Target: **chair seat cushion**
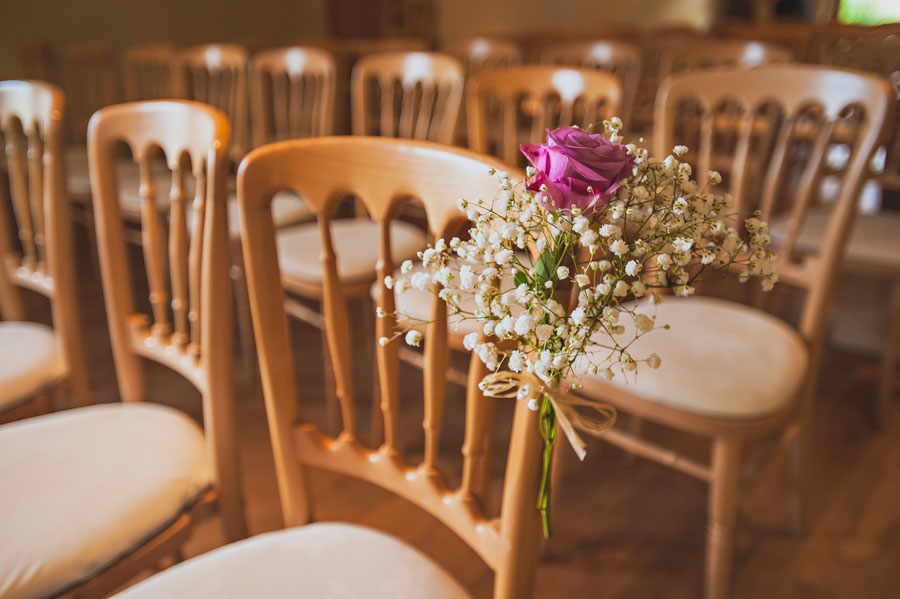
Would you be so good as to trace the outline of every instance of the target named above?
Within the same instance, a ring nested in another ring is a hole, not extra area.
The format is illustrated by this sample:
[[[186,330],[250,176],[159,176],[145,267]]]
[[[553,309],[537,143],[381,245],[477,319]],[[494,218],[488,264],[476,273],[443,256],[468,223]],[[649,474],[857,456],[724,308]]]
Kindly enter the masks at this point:
[[[74,199],[84,201],[89,200],[91,196],[91,187],[86,146],[71,146],[65,151],[67,190]],[[131,158],[121,158],[118,162],[117,168],[120,177],[131,177],[136,181],[138,177],[138,166]]]
[[[638,339],[628,350],[637,361],[655,352],[663,362],[657,370],[640,363],[636,374],[628,373],[627,380],[619,371],[609,384],[597,375],[587,375],[583,381],[589,395],[596,385],[614,385],[645,399],[700,415],[732,419],[751,419],[774,413],[791,401],[805,377],[808,358],[805,344],[795,330],[777,318],[759,310],[740,304],[712,298],[695,296],[688,298],[666,298],[657,307],[656,327],[670,325],[670,330],[654,330]],[[620,322],[626,326],[623,341],[632,338],[633,323],[624,314]],[[652,316],[652,307],[642,303],[638,310]]]
[[[272,200],[272,216],[276,229],[300,223],[311,219],[314,215],[306,203],[296,194],[290,191],[280,191],[275,194]],[[235,241],[239,240],[242,228],[239,202],[235,193],[230,192],[228,202],[229,224],[229,235]]]
[[[12,407],[16,402],[30,397],[44,387],[60,381],[67,375],[66,363],[57,338],[52,328],[42,324],[27,322],[0,322],[0,410]]]
[[[339,277],[343,283],[356,283],[374,279],[376,275],[376,265],[378,257],[378,224],[369,220],[353,218],[331,221],[332,240],[336,257]],[[283,276],[315,283],[322,283],[323,273],[321,261],[322,243],[317,224],[311,223],[289,228],[279,232],[277,238],[280,268]],[[426,244],[425,234],[415,226],[402,221],[391,221],[392,259],[397,263],[414,257]]]
[[[877,214],[857,214],[849,242],[845,259],[848,265],[857,265],[900,270],[900,213],[885,211]],[[814,207],[809,210],[798,238],[796,248],[798,252],[815,253],[821,250],[830,211],[827,207]],[[769,228],[773,243],[776,247],[785,245],[791,220],[782,214],[772,219]]]
[[[336,523],[319,523],[258,536],[223,547],[185,562],[156,575],[116,596],[121,599],[162,598],[221,599],[258,597],[304,599],[462,599],[470,596],[449,574],[417,550],[386,534],[359,526]]]
[[[210,485],[211,471],[203,434],[197,425],[180,411],[158,405],[115,403],[75,409],[19,421],[0,427],[0,482],[0,597],[45,597],[92,576],[167,526]]]

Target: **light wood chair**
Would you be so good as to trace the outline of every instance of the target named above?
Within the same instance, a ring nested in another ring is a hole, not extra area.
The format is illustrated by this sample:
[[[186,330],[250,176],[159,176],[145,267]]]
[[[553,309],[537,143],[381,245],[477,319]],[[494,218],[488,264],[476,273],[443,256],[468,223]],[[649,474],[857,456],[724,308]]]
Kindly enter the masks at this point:
[[[36,79],[55,84],[59,84],[59,62],[56,50],[52,44],[45,40],[37,40],[20,45],[18,53],[19,76],[25,79]]]
[[[252,140],[255,147],[272,142],[295,138],[326,136],[331,134],[333,125],[333,109],[335,94],[335,61],[328,52],[315,47],[296,46],[268,50],[255,55],[252,60],[250,73],[252,118],[251,123]]]
[[[249,105],[247,80],[248,58],[247,52],[242,46],[231,44],[205,44],[182,49],[176,53],[172,85],[175,97],[207,103],[223,111],[232,125],[232,138],[228,156],[236,164],[241,160],[248,149]]]
[[[71,143],[78,146],[84,146],[86,138],[88,122],[94,112],[98,109],[116,102],[119,96],[118,84],[112,50],[108,44],[100,42],[86,42],[69,45],[64,51],[64,86],[68,107]]]
[[[782,47],[790,52],[795,60],[802,61],[808,56],[813,27],[811,23],[804,21],[772,20],[763,23],[749,22],[745,20],[721,21],[715,25],[713,34],[724,40],[734,40],[755,41]]]
[[[764,66],[756,69],[711,69],[674,75],[664,82],[656,107],[660,132],[654,152],[663,157],[682,141],[674,133],[687,101],[702,111],[701,136],[689,155],[697,178],[703,178],[709,167],[716,137],[715,108],[727,99],[740,105],[739,135],[732,152],[733,165],[722,191],[731,191],[741,214],[760,207],[764,220],[789,213],[790,229],[778,259],[779,284],[801,288],[805,293],[797,329],[756,308],[708,297],[668,298],[658,307],[657,325],[670,324],[671,330],[644,336],[629,349],[637,357],[656,352],[663,360],[659,370],[641,369],[633,380],[612,379],[611,383],[590,374],[584,381],[584,394],[612,403],[618,410],[687,433],[711,439],[711,464],[703,464],[616,428],[602,438],[638,455],[652,459],[709,483],[709,523],[707,539],[706,598],[719,599],[728,596],[742,458],[745,442],[774,436],[791,449],[794,470],[793,509],[797,526],[801,517],[802,465],[813,408],[829,303],[856,211],[856,201],[871,155],[881,140],[883,123],[896,106],[887,84],[876,78],[814,66]],[[850,105],[857,108],[851,156],[827,222],[821,251],[800,253],[797,242],[802,223],[810,214],[826,148]],[[767,167],[758,195],[747,193],[745,162],[750,154],[765,154]],[[795,142],[809,145],[809,122],[818,133],[799,167],[787,158],[797,156]],[[758,124],[772,128],[774,143],[759,143]]]
[[[0,595],[7,597],[57,597],[68,599],[104,596],[136,575],[174,557],[177,561],[195,523],[219,509],[228,541],[243,538],[246,533],[240,497],[232,415],[230,293],[224,186],[228,125],[222,113],[202,104],[167,102],[115,105],[99,111],[91,121],[88,145],[95,190],[104,291],[121,402],[83,407],[0,426],[0,478],[6,483],[0,498]],[[116,142],[128,141],[141,164],[146,212],[147,260],[153,318],[135,311],[114,172]],[[140,361],[143,357],[168,366],[188,379],[202,394],[205,432],[184,413],[149,401]],[[173,230],[168,247],[172,304],[167,301],[163,229],[156,209],[147,156],[161,147],[175,172],[172,195]],[[189,175],[197,178],[194,208],[199,214],[190,235],[186,227],[187,202],[181,182]]]
[[[357,135],[376,135],[452,143],[463,92],[464,74],[462,65],[452,56],[438,53],[416,52],[385,52],[366,55],[359,60],[353,70],[351,85],[352,119],[353,133]]]
[[[495,571],[494,598],[523,599],[531,597],[541,540],[540,522],[535,505],[539,480],[541,443],[537,415],[522,402],[515,404],[499,519],[483,508],[485,470],[490,458],[489,425],[497,400],[484,398],[476,386],[483,368],[471,380],[467,401],[462,484],[450,489],[440,472],[439,455],[447,352],[445,319],[428,326],[424,389],[426,454],[420,464],[408,464],[398,444],[397,427],[403,393],[398,385],[397,342],[378,349],[386,440],[378,450],[367,449],[357,441],[351,378],[352,365],[337,249],[328,234],[334,202],[348,192],[358,196],[378,223],[380,238],[378,249],[380,275],[394,272],[390,221],[400,204],[412,196],[423,202],[433,236],[449,236],[466,224],[455,206],[456,198],[496,194],[496,182],[488,168],[504,168],[498,161],[463,150],[421,142],[379,138],[351,137],[291,141],[258,148],[241,165],[238,185],[245,224],[244,246],[267,411],[284,518],[288,530],[264,535],[203,556],[153,578],[122,594],[122,598],[208,595],[224,597],[260,594],[299,597],[333,596],[338,590],[347,596],[380,599],[411,597],[455,599],[469,596],[465,589],[424,555],[387,534],[349,524],[316,523],[306,485],[306,467],[322,468],[365,480],[393,492],[432,514],[457,534]],[[326,329],[340,377],[343,430],[337,437],[327,437],[312,423],[297,422],[297,394],[270,202],[274,192],[290,188],[310,200],[323,233],[323,269],[326,274]],[[393,292],[383,288],[378,304],[387,311],[393,310]],[[436,298],[432,307],[436,316],[446,311],[445,304]],[[390,318],[380,324],[382,334],[391,329]]]
[[[77,276],[73,254],[68,200],[65,193],[63,152],[65,103],[62,92],[51,84],[27,81],[0,81],[0,126],[6,145],[5,167],[0,183],[0,316],[0,423],[50,410],[49,397],[62,385],[69,385],[76,405],[83,406],[93,403],[85,357],[85,348],[78,305]],[[51,302],[53,327],[26,321],[26,313],[20,287],[46,296]]]
[[[886,420],[896,390],[897,368],[900,361],[900,214],[895,210],[882,208],[879,212],[860,213],[857,217],[844,260],[844,271],[852,277],[847,283],[859,282],[860,278],[889,286],[888,298],[867,298],[861,301],[848,295],[841,304],[846,308],[838,318],[847,322],[848,327],[855,327],[854,312],[888,310],[887,328],[881,355],[881,367],[876,404],[876,423],[881,427]],[[894,82],[895,88],[900,94],[900,36],[888,34],[885,30],[870,31],[860,37],[850,37],[847,28],[838,28],[833,34],[833,43],[820,45],[818,57],[822,64],[872,73]],[[893,123],[886,123],[891,129],[881,156],[883,164],[871,174],[871,180],[885,192],[900,192],[900,120],[895,118]],[[807,219],[798,242],[800,248],[819,248],[823,241],[826,210],[818,207],[812,218]],[[774,240],[782,242],[787,231],[783,222],[775,222],[772,230]],[[865,334],[857,335],[860,344],[869,342]],[[842,144],[838,143],[834,149],[839,151]],[[849,37],[838,37],[841,32]]]
[[[172,81],[173,77],[172,70],[175,54],[174,46],[166,42],[153,42],[129,47],[123,54],[123,77],[125,100],[130,101],[168,99],[173,97]]]
[[[624,41],[602,40],[587,41],[565,42],[549,46],[544,51],[541,57],[541,63],[546,64],[598,69],[609,72],[618,77],[622,84],[622,97],[618,116],[623,120],[627,131],[630,121],[630,114],[635,101],[642,68],[641,46]]]
[[[545,130],[568,125],[587,126],[618,114],[621,106],[622,88],[620,80],[610,73],[587,69],[560,68],[546,65],[528,65],[503,69],[482,71],[468,79],[467,106],[470,145],[475,151],[497,155],[512,165],[523,162],[518,146],[525,142],[541,142],[545,137]],[[525,128],[519,125],[522,121],[528,124]]]
[[[779,46],[752,41],[722,41],[705,39],[691,42],[684,42],[663,52],[660,65],[659,80],[662,81],[671,74],[702,68],[734,66],[751,67],[772,63],[790,62],[792,58],[789,51]]]

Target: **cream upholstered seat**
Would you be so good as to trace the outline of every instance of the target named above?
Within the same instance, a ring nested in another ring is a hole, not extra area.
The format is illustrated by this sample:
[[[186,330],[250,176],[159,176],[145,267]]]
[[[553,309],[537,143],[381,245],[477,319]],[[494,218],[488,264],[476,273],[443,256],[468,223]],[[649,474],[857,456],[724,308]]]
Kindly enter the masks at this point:
[[[0,512],[6,516],[0,522],[0,597],[42,597],[58,593],[71,584],[91,577],[169,524],[210,485],[212,475],[202,430],[184,414],[170,408],[151,404],[120,403],[92,406],[28,419],[0,427]]]
[[[639,338],[628,350],[637,361],[655,352],[663,362],[657,370],[640,363],[637,376],[624,377],[617,372],[611,383],[645,399],[706,416],[737,419],[761,417],[777,411],[792,400],[804,377],[808,358],[804,342],[792,327],[771,315],[744,305],[708,297],[695,296],[688,298],[667,298],[657,306],[656,327],[670,325],[669,331],[653,331]],[[631,318],[623,315],[620,321],[626,328],[623,339],[633,338]],[[654,307],[644,304],[637,310],[651,315]],[[586,389],[598,375],[587,375],[584,380]]]
[[[67,376],[68,371],[61,347],[52,328],[42,324],[27,322],[0,322],[0,409],[11,407],[16,401],[30,397],[42,389],[58,382]]]
[[[860,214],[856,216],[855,222],[847,248],[845,258],[848,265],[861,265],[897,269],[900,265],[900,214],[886,211],[876,214]],[[817,253],[821,251],[830,210],[828,207],[819,206],[808,210],[795,247],[797,251],[805,253]],[[787,241],[790,220],[785,215],[772,219],[769,230],[775,246],[783,246]]]
[[[272,209],[272,214],[275,227],[279,228],[310,220],[312,213],[305,202],[295,193],[288,191],[280,191],[273,196]],[[228,200],[228,214],[229,236],[234,240],[239,240],[241,232],[241,220],[239,204],[235,192],[230,192]]]
[[[66,179],[67,191],[76,198],[89,198],[91,194],[91,189],[87,153],[86,148],[82,146],[71,146],[65,151],[66,171]],[[120,173],[138,179],[138,166],[129,158],[123,158],[117,162]]]
[[[364,282],[375,278],[378,249],[378,224],[372,221],[354,218],[331,221],[331,229],[339,276],[342,283]],[[277,234],[277,242],[280,268],[283,276],[317,283],[324,279],[320,258],[322,243],[318,227],[311,224],[284,229]],[[426,244],[425,234],[415,226],[402,221],[391,221],[392,258],[397,262],[414,257]]]
[[[360,526],[340,523],[318,523],[261,535],[220,548],[171,568],[116,596],[120,599],[165,598],[217,599],[259,597],[305,599],[344,599],[355,598],[378,599],[464,599],[470,595],[442,568],[410,546],[386,534]]]

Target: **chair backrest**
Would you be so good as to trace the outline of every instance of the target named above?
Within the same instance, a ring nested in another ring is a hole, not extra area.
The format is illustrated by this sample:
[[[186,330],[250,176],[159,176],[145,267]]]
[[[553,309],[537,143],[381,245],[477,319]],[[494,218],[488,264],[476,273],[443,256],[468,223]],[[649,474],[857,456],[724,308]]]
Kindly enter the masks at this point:
[[[548,46],[544,51],[541,57],[542,64],[561,65],[597,69],[609,72],[619,78],[622,84],[622,99],[618,116],[624,121],[627,132],[631,110],[636,98],[636,94],[642,71],[642,52],[640,46],[626,41],[600,40],[569,42]]]
[[[752,67],[768,63],[791,62],[791,55],[789,51],[779,46],[753,41],[725,41],[708,39],[700,41],[681,43],[664,51],[661,59],[659,77],[660,81],[675,73],[702,68],[733,66]]]
[[[213,106],[224,112],[231,124],[231,142],[229,157],[236,163],[242,158],[248,148],[249,107],[247,78],[248,58],[246,50],[239,45],[227,44],[208,44],[185,48],[176,53],[172,87],[176,97],[202,102]]]
[[[475,37],[456,41],[445,45],[444,51],[460,60],[466,68],[466,72],[470,74],[486,68],[499,68],[522,64],[522,52],[520,46],[515,42],[507,39],[496,37]]]
[[[369,481],[402,496],[434,515],[466,541],[496,573],[494,597],[513,598],[529,597],[540,544],[540,523],[535,504],[539,476],[540,438],[537,417],[523,402],[516,403],[499,518],[497,522],[483,508],[485,468],[491,462],[488,423],[497,401],[483,397],[476,385],[487,372],[476,357],[472,364],[466,402],[466,426],[462,483],[458,489],[449,489],[437,470],[449,346],[445,303],[435,296],[431,307],[434,318],[426,331],[424,363],[425,454],[422,464],[410,465],[400,453],[398,422],[400,404],[398,343],[377,346],[381,404],[385,435],[384,444],[374,452],[357,443],[353,404],[352,367],[345,307],[329,225],[333,206],[349,193],[358,197],[379,227],[378,272],[381,278],[393,273],[390,220],[403,202],[411,198],[422,201],[430,232],[437,238],[448,238],[466,224],[456,206],[457,198],[493,198],[499,187],[489,168],[505,169],[500,161],[461,149],[424,142],[355,136],[288,141],[256,149],[243,161],[238,174],[238,190],[244,227],[243,247],[261,374],[285,522],[289,526],[307,522],[309,515],[302,465],[326,468]],[[272,194],[290,188],[303,196],[316,214],[322,235],[325,323],[343,417],[343,431],[337,439],[328,439],[312,424],[295,424],[298,404],[271,209]],[[389,314],[378,320],[378,336],[393,336],[394,293],[381,285],[377,304]]]
[[[809,61],[833,65],[835,57],[840,57],[843,53],[856,54],[860,52],[865,53],[865,48],[875,48],[880,45],[896,49],[900,35],[900,23],[893,23],[876,26],[870,26],[834,23],[820,23],[810,27],[810,41],[806,57]],[[858,42],[862,42],[859,48],[854,48]]]
[[[22,44],[19,48],[18,55],[19,76],[25,79],[35,79],[56,84],[59,84],[59,64],[57,52],[50,42],[42,40]]]
[[[118,101],[118,84],[112,51],[109,45],[101,42],[74,43],[66,48],[64,56],[64,87],[66,95],[71,142],[79,145],[85,143],[88,123],[93,113],[98,109]]]
[[[85,349],[78,306],[77,274],[72,245],[68,195],[65,190],[64,153],[64,95],[55,85],[35,81],[2,81],[0,85],[0,131],[6,148],[5,172],[11,197],[7,197],[7,181],[0,180],[0,317],[6,320],[24,320],[26,315],[19,288],[26,288],[44,295],[51,300],[53,321],[71,376],[75,400],[78,405],[92,404],[84,355]]]
[[[132,46],[124,51],[123,58],[123,76],[125,99],[129,101],[168,99],[174,97],[172,86],[172,72],[175,55],[175,50],[172,44],[164,42],[156,42]]]
[[[352,119],[352,133],[359,135],[375,135],[452,143],[462,98],[464,79],[463,67],[457,59],[445,54],[424,52],[385,52],[362,56],[353,69],[351,85]]]
[[[204,427],[229,539],[241,537],[244,530],[233,423],[233,339],[229,241],[227,217],[227,152],[230,130],[225,114],[205,104],[187,101],[146,101],[111,106],[97,112],[89,123],[88,154],[99,254],[107,316],[120,394],[124,401],[146,401],[147,391],[140,358],[147,358],[166,366],[185,377],[202,395]],[[142,244],[149,294],[150,314],[141,313],[136,306],[127,250],[124,239],[116,170],[118,144],[125,142],[130,148],[140,174]],[[154,190],[153,160],[161,151],[172,174],[171,190]],[[156,202],[162,193],[169,197],[168,225]],[[189,188],[194,188],[193,200],[187,198]]]
[[[505,69],[486,70],[472,76],[468,81],[467,100],[468,137],[471,149],[496,155],[510,163],[522,162],[518,146],[522,143],[542,141],[546,136],[545,130],[568,125],[587,126],[618,114],[621,106],[622,88],[620,80],[610,73],[588,69],[561,68],[545,65],[527,65]],[[528,123],[529,127],[521,127],[522,122]]]
[[[328,52],[314,47],[284,47],[265,51],[252,58],[250,74],[251,90],[251,138],[254,146],[290,138],[326,136],[331,134],[333,125],[333,108],[335,97],[335,61]]]
[[[779,46],[788,50],[795,59],[799,61],[807,57],[813,26],[807,21],[796,21],[772,20],[761,23],[749,22],[745,20],[735,20],[718,22],[714,32],[722,39],[756,41]]]
[[[696,179],[703,181],[711,166],[723,171],[723,188],[734,196],[738,213],[748,217],[757,208],[766,221],[780,215],[788,220],[787,242],[779,247],[778,273],[781,280],[807,290],[798,328],[815,353],[821,344],[827,305],[856,212],[856,203],[871,155],[883,136],[883,124],[897,104],[887,83],[875,77],[806,65],[775,65],[749,69],[710,69],[673,75],[663,83],[658,97],[656,121],[658,128],[654,153],[665,157],[676,144],[687,144],[690,149],[687,159],[695,165]],[[827,149],[838,142],[846,147],[849,158],[841,176],[841,186],[829,216],[820,252],[800,254],[794,248],[808,211],[813,206],[825,168]],[[688,115],[689,131],[683,130],[684,115]]]

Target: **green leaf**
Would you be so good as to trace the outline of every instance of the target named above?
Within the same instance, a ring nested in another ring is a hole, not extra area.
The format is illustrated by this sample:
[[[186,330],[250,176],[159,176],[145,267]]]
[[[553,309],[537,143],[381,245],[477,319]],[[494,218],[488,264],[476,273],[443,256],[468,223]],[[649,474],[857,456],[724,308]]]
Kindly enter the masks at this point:
[[[520,272],[515,273],[514,280],[515,286],[517,287],[523,284],[528,284],[528,275],[524,272]]]
[[[538,281],[542,286],[544,282],[553,279],[555,273],[556,261],[555,257],[550,249],[546,249],[539,257],[535,265],[536,272]]]

